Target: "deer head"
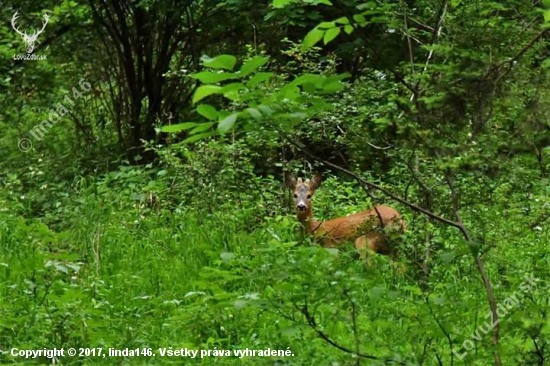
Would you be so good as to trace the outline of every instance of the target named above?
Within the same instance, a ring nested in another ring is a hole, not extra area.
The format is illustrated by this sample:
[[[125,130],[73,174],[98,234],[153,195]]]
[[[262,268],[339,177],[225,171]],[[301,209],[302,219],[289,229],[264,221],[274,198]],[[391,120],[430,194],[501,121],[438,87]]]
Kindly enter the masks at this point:
[[[295,206],[298,214],[311,211],[311,200],[314,193],[321,183],[322,177],[320,174],[315,175],[310,181],[310,179],[302,180],[302,178],[295,179],[288,171],[285,175],[285,183],[288,188],[292,191],[294,199]]]
[[[49,16],[45,13],[44,16],[45,22],[43,22],[43,27],[39,31],[33,30],[33,33],[29,36],[26,29],[25,32],[21,32],[15,23],[18,16],[18,10],[13,16],[11,23],[14,30],[23,37],[23,39],[26,45],[27,51],[29,54],[33,52],[35,44],[37,40],[38,35],[42,33],[49,20]]]

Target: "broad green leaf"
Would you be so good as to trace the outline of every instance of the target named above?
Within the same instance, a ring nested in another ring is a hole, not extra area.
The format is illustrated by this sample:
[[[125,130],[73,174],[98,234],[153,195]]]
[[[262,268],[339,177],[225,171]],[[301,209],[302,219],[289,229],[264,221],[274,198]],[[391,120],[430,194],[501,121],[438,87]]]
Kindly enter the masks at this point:
[[[214,122],[209,122],[205,123],[202,123],[200,124],[196,127],[192,129],[189,133],[192,135],[203,132],[207,131],[210,128],[216,123]]]
[[[350,23],[349,18],[347,17],[341,17],[334,21],[337,23],[345,25],[349,25]]]
[[[281,94],[286,98],[290,100],[294,100],[298,97],[300,96],[300,88],[291,84],[290,84],[288,85],[287,85],[281,89]]]
[[[197,107],[197,112],[201,115],[210,120],[214,120],[217,119],[218,115],[218,111],[212,106],[208,104],[202,104]]]
[[[193,99],[193,104],[194,104],[208,96],[213,94],[217,94],[222,93],[222,89],[224,89],[220,86],[212,85],[202,85],[197,88],[197,89],[194,94]]]
[[[233,70],[234,67],[237,61],[236,56],[224,54],[211,58],[205,55],[201,57],[201,61],[202,61],[204,66],[215,69]]]
[[[291,82],[291,85],[298,86],[296,85],[301,85],[309,83],[315,83],[322,80],[324,78],[320,75],[312,74],[303,74]]]
[[[272,108],[268,106],[264,105],[261,105],[257,107],[262,113],[268,116],[272,115],[274,112]]]
[[[207,71],[203,71],[192,75],[193,78],[197,79],[203,83],[216,83],[227,80],[237,78],[236,74],[232,73],[218,72]]]
[[[260,111],[258,109],[254,108],[247,108],[246,110],[255,120],[259,121],[262,119],[262,115]]]
[[[320,41],[323,37],[325,32],[322,30],[317,29],[319,28],[314,28],[306,35],[303,41],[303,47],[307,49],[313,46]]]
[[[252,88],[261,83],[269,79],[275,75],[271,72],[261,72],[257,73],[248,81],[246,85],[250,88]]]
[[[218,129],[221,134],[224,134],[228,132],[234,125],[237,119],[237,112],[226,117],[220,121],[218,125]]]
[[[367,21],[364,15],[360,14],[354,14],[353,17],[354,21],[360,24],[360,25],[364,25],[368,22]]]
[[[223,87],[223,88],[222,92],[225,97],[233,101],[238,101],[240,97],[239,91],[243,89],[247,89],[245,85],[241,83],[232,83]]]
[[[273,0],[272,5],[272,7],[277,8],[282,8],[293,2],[295,0]]]
[[[335,38],[339,35],[341,30],[339,27],[335,27],[328,30],[326,32],[323,40],[325,45],[332,41]]]
[[[170,133],[175,133],[192,128],[198,125],[200,123],[192,122],[187,122],[183,123],[172,125],[161,126],[160,129],[161,132]]]
[[[439,259],[443,262],[447,264],[451,263],[457,256],[456,252],[454,251],[449,251],[442,253],[439,255]]]
[[[207,132],[196,134],[184,140],[183,139],[183,143],[190,143],[198,141],[205,138],[213,136],[217,134],[217,132],[212,131],[208,131],[210,132]]]
[[[354,27],[351,25],[345,25],[344,28],[344,30],[346,34],[350,34],[354,31]]]
[[[260,67],[264,65],[268,62],[269,58],[269,57],[258,56],[249,60],[244,63],[240,70],[240,75],[245,76],[255,71]]]
[[[248,306],[248,302],[246,301],[241,300],[237,300],[233,302],[233,306],[238,310],[241,310]]]
[[[304,2],[314,4],[312,5],[317,5],[322,4],[332,6],[333,4],[328,0],[304,0]]]
[[[334,22],[322,22],[316,27],[321,30],[326,30],[331,29],[337,26],[335,24]]]
[[[308,117],[308,115],[306,113],[302,112],[296,112],[288,115],[290,119],[297,120],[302,120]]]
[[[59,264],[55,263],[57,264],[54,264],[54,267],[58,270],[66,274],[68,274],[68,268],[66,266]]]
[[[223,94],[231,92],[236,91],[243,89],[247,88],[246,87],[245,85],[239,82],[235,82],[237,83],[231,83],[224,86],[221,91]]]

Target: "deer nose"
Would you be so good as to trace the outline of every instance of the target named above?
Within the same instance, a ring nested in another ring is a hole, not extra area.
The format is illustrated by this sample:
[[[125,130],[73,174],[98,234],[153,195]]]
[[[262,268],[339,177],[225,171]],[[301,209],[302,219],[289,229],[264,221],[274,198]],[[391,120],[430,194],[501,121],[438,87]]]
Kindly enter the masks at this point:
[[[301,202],[296,205],[298,206],[296,206],[299,211],[305,211],[307,207],[306,206],[303,202]]]

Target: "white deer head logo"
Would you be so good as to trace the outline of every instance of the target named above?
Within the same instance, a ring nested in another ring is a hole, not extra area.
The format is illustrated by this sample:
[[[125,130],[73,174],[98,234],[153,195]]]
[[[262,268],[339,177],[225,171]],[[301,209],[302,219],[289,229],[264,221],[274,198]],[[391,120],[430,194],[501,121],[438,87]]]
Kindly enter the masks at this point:
[[[18,10],[13,16],[11,23],[14,30],[23,37],[24,42],[25,42],[28,54],[32,53],[38,36],[42,33],[49,20],[49,16],[45,13],[44,16],[45,22],[43,22],[43,27],[39,31],[33,30],[33,33],[29,36],[26,29],[25,32],[21,32],[16,26],[15,22],[18,17]]]

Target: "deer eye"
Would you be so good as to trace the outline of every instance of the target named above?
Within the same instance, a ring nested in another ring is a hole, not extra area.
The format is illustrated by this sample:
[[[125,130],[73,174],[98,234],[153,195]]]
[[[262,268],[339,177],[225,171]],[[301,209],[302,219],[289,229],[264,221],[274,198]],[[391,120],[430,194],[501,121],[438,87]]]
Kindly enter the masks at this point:
[[[311,195],[307,195],[307,199],[311,199],[312,196]]]
[[[292,195],[295,197],[293,198],[297,198],[297,194]]]

